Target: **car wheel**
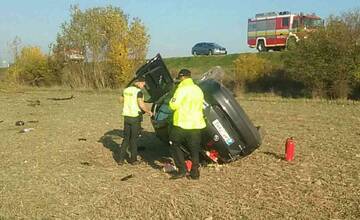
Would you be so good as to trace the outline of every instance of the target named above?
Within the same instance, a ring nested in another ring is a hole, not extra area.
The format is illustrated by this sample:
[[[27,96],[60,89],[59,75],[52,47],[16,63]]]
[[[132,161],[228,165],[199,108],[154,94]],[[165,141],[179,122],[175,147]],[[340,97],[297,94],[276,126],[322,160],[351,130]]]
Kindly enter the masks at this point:
[[[260,40],[257,45],[257,50],[260,52],[267,52],[267,48],[266,48],[263,40]]]

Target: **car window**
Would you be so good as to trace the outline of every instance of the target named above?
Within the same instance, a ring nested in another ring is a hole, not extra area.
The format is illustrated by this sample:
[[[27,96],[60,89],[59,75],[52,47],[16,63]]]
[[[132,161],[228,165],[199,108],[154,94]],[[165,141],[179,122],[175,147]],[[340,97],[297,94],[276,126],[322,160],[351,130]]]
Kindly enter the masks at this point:
[[[282,19],[282,26],[284,27],[288,27],[289,25],[290,18],[288,17],[286,17]]]

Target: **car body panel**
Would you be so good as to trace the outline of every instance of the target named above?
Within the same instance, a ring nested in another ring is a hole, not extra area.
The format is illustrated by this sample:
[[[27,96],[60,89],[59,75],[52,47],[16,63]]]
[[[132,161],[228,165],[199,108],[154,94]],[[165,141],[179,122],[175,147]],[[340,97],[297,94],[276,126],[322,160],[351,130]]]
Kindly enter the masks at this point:
[[[174,85],[174,82],[163,60],[162,59],[160,54],[157,54],[155,57],[147,61],[144,65],[139,68],[135,74],[135,78],[128,84],[130,84],[135,80],[140,77],[144,77],[146,82],[146,91],[150,94],[150,99],[146,100],[146,102],[154,102],[158,100],[172,89]]]
[[[216,133],[220,136],[224,143],[220,145],[226,148],[230,155],[223,155],[224,160],[231,160],[233,157],[244,156],[248,155],[261,145],[261,137],[257,128],[255,127],[229,90],[227,89],[215,80],[209,79],[202,81],[198,84],[204,93],[206,102],[209,107],[210,107],[208,112],[206,107],[204,110],[207,122],[207,131],[212,138]],[[222,129],[217,128],[217,123],[221,123],[230,137],[227,138],[220,134]],[[215,119],[219,122],[214,123]],[[229,138],[233,140],[228,141]]]

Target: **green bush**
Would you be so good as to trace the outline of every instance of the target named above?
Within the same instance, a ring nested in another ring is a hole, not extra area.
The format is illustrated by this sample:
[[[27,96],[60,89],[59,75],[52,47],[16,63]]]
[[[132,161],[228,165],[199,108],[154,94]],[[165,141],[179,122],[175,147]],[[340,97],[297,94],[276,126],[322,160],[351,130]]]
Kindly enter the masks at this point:
[[[255,81],[267,74],[271,71],[272,67],[271,63],[266,59],[258,56],[257,54],[245,54],[247,55],[242,55],[237,58],[234,62],[234,78],[237,89],[241,89],[241,90],[245,89],[245,87],[246,83],[250,83]]]
[[[39,47],[24,47],[21,51],[20,55],[16,59],[14,64],[9,68],[8,73],[7,79],[13,82],[16,82],[20,84],[36,86],[46,85],[50,85],[52,80],[52,74],[49,68],[48,63],[48,57],[42,53]]]
[[[339,17],[330,17],[327,21],[325,27],[309,34],[308,38],[300,41],[299,43],[285,52],[283,57],[286,69],[292,79],[302,82],[311,93],[313,97],[342,98],[346,98],[355,92],[355,88],[359,85],[358,75],[360,64],[360,10],[355,10],[344,14]]]

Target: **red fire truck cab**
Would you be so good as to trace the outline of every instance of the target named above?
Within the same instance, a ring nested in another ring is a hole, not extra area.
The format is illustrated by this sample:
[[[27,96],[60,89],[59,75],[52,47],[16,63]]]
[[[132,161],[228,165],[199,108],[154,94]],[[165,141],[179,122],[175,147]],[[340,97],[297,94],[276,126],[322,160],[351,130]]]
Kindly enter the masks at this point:
[[[249,47],[253,48],[257,48],[258,52],[265,52],[270,49],[275,50],[280,50],[286,48],[290,42],[297,42],[302,38],[306,38],[306,33],[310,32],[323,25],[323,20],[318,16],[314,14],[306,14],[300,13],[296,14],[285,11],[283,12],[272,12],[256,14],[255,18],[248,19],[248,39],[247,39]]]

